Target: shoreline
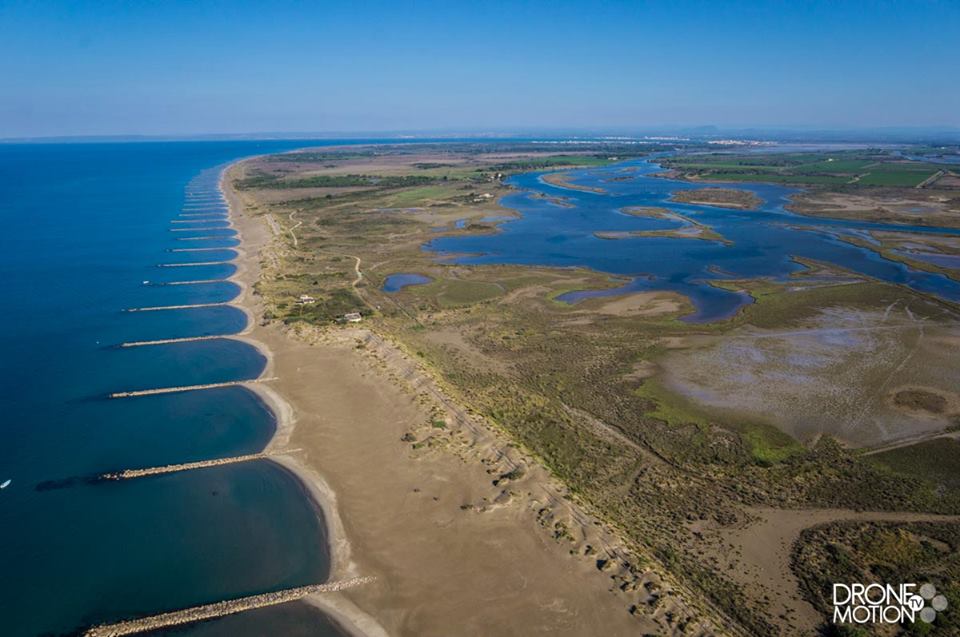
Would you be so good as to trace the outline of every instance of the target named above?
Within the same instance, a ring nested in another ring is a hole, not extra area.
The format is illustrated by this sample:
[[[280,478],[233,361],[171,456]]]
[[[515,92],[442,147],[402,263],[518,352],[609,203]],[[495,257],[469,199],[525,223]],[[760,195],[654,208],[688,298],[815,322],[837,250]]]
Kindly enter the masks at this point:
[[[643,552],[636,554],[601,518],[569,500],[569,492],[542,465],[485,422],[479,422],[447,394],[442,383],[416,364],[402,344],[386,342],[369,329],[324,328],[302,324],[290,328],[254,322],[244,335],[271,359],[271,372],[280,379],[261,395],[290,405],[273,445],[289,439],[299,453],[272,460],[293,472],[327,518],[332,576],[344,572],[375,576],[376,582],[346,592],[306,599],[356,634],[424,636],[514,634],[536,627],[554,634],[577,636],[601,628],[605,635],[626,635],[644,632],[675,636],[688,621],[707,633],[714,613],[692,599],[673,577],[656,566],[645,569]],[[233,163],[221,174],[221,188],[245,250],[244,267],[234,275],[246,280],[245,294],[237,298],[255,318],[263,313],[262,300],[250,298],[261,263],[253,246],[268,249],[263,267],[279,267],[289,229],[270,217],[258,218],[256,200],[230,189],[229,178],[248,158]],[[527,468],[506,487],[497,477],[518,464]],[[445,414],[446,427],[436,430],[437,409]],[[424,441],[411,446],[407,438],[411,430]]]
[[[424,397],[423,403],[428,404],[427,392],[446,394],[449,389],[452,393],[448,395],[455,401],[454,409],[470,404],[462,399],[458,401],[456,387],[445,384],[442,374],[437,374],[437,369],[417,360],[410,347],[410,340],[394,335],[388,330],[377,329],[382,326],[373,318],[374,325],[368,330],[363,328],[347,330],[340,328],[330,328],[302,323],[293,323],[290,329],[271,327],[267,329],[273,336],[280,335],[292,341],[312,340],[313,352],[320,357],[330,353],[334,348],[330,346],[331,341],[336,341],[338,345],[356,345],[352,347],[341,347],[338,355],[344,358],[353,359],[356,367],[356,360],[366,358],[370,360],[377,358],[382,359],[382,368],[387,372],[382,376],[389,376],[393,379],[395,373],[398,377],[397,382],[403,387],[412,387],[415,393]],[[283,274],[291,271],[290,265],[296,260],[322,253],[319,251],[297,250],[297,238],[294,232],[302,222],[290,229],[285,222],[286,218],[277,214],[275,220],[269,216],[259,221],[265,225],[269,223],[277,240],[274,245],[280,252],[278,260],[272,263],[268,260],[263,261],[267,271],[264,281],[271,282],[276,275],[283,279]],[[418,461],[423,463],[421,471],[429,472],[429,460],[431,455],[439,455],[431,448],[436,444],[443,447],[446,443],[443,438],[447,434],[445,430],[450,431],[450,435],[457,438],[464,438],[470,427],[465,427],[445,416],[445,423],[433,426],[441,430],[440,432],[429,430],[430,424],[417,426],[408,420],[412,433],[404,433],[402,439],[406,442],[415,442],[414,451],[419,447],[425,450],[418,454],[412,451],[409,456],[425,458]],[[512,475],[514,471],[503,471],[512,468],[508,463],[515,457],[512,453],[499,452],[495,459],[490,452],[492,448],[488,437],[482,432],[469,431],[473,435],[463,450],[463,457],[473,461],[479,458],[481,462],[490,462],[488,473],[492,477],[497,477],[494,486],[505,476]],[[529,501],[519,494],[511,493],[512,489],[506,489],[495,498],[482,497],[482,503],[475,498],[461,500],[460,510],[466,510],[486,516],[499,515],[512,504],[514,512],[525,507]],[[549,512],[544,517],[548,524],[556,520],[565,533],[570,527],[570,520],[556,515],[558,511],[549,501],[551,494],[544,493],[546,501],[540,496],[539,489],[544,483],[536,480],[526,482],[523,486],[517,485],[520,491],[527,491],[527,497],[533,496],[532,491],[537,490],[537,506],[546,505],[540,510]],[[723,606],[715,606],[710,598],[700,600],[699,591],[694,590],[693,598],[685,600],[700,612],[696,613],[699,617],[712,619],[719,618],[722,626],[724,613]],[[296,287],[282,285],[269,289],[267,298],[271,303],[271,310],[276,303],[280,308],[290,299],[295,298]],[[398,612],[406,612],[410,607],[409,597],[414,597],[415,603],[425,604],[425,599],[432,601],[432,597],[423,597],[406,596],[395,590],[391,590],[388,599],[395,604],[395,608],[399,608]],[[237,195],[249,203],[249,212],[256,215],[262,201],[254,194],[248,195],[242,191]],[[572,529],[577,538],[571,538],[569,547],[571,556],[582,550],[583,545],[579,535],[580,527],[573,525]],[[361,606],[373,609],[379,618],[384,614],[382,607],[371,603],[367,593],[370,589],[358,593],[360,599],[367,601]],[[503,432],[497,430],[496,423],[479,418],[476,424],[482,429],[497,436]],[[362,537],[358,545],[363,549],[358,551],[358,555],[365,563],[370,554],[369,546],[365,546]],[[613,578],[618,584],[622,583],[630,590],[636,590],[637,579],[629,580],[625,578]],[[345,491],[344,504],[348,512],[352,509],[355,496],[349,491]],[[471,618],[484,612],[479,604],[476,608],[466,607],[468,611],[466,617]],[[369,465],[377,460],[370,460],[367,465],[354,470],[358,475],[376,469]],[[342,393],[350,409],[362,410],[362,405],[356,405],[354,401],[345,398],[352,394]],[[429,530],[420,537],[429,541],[443,541]],[[443,520],[443,524],[438,526],[447,527],[453,524],[458,524],[456,513],[448,517],[453,521]],[[402,630],[396,628],[396,624],[388,618],[386,625],[391,626],[391,632],[405,634]],[[683,585],[673,588],[669,593],[679,592],[679,597],[686,597]],[[476,599],[488,599],[481,588],[477,586]],[[440,491],[434,492],[447,500],[449,491],[441,487]],[[389,564],[394,565],[403,560],[389,554]],[[365,262],[374,262],[373,269],[378,265],[375,259],[364,253]],[[605,568],[608,561],[602,558],[597,561],[597,568]],[[641,606],[633,606],[630,612],[642,613],[645,609]],[[387,335],[388,342],[376,344],[382,333]],[[364,391],[369,391],[361,388],[357,393],[361,401],[365,399]],[[336,428],[342,428],[343,422],[335,418],[333,423]],[[588,594],[586,582],[579,582],[584,594]],[[348,426],[340,435],[346,434],[349,438],[353,433]],[[327,378],[329,381],[329,375],[314,375],[313,380]],[[526,616],[526,621],[538,626],[532,616]],[[473,574],[464,567],[460,573],[465,573],[468,578]],[[596,548],[597,544],[591,540],[586,549]],[[376,567],[372,570],[379,574],[386,574],[384,570]],[[278,351],[283,351],[295,349],[281,345]],[[395,579],[409,579],[407,572]],[[421,372],[434,378],[423,380]],[[668,634],[659,625],[658,634]],[[336,469],[331,469],[334,479],[338,478]],[[414,537],[404,536],[407,541],[415,541]],[[309,236],[308,225],[304,229],[305,236]],[[328,465],[322,462],[320,466],[326,471]],[[652,582],[640,580],[644,587]],[[389,515],[388,509],[384,507],[383,516]],[[451,559],[457,559],[460,555],[450,554]],[[656,563],[652,571],[658,570],[659,563]],[[389,581],[389,576],[382,577],[382,581]],[[293,240],[292,245],[288,240],[288,233]],[[440,451],[442,453],[450,451],[449,447]],[[363,476],[356,476],[355,480],[363,480]],[[386,464],[387,469],[392,469],[394,465]],[[292,224],[295,216],[291,213],[290,218]],[[381,383],[388,384],[388,380],[381,379]],[[570,494],[559,493],[562,498]],[[402,600],[404,604],[396,604],[397,600]],[[514,614],[514,621],[521,616]],[[360,277],[360,272],[357,268],[358,282]],[[596,427],[602,427],[603,423],[599,422]],[[620,634],[619,632],[608,632],[608,634]],[[482,450],[480,454],[475,453],[478,449]],[[533,464],[533,469],[537,469],[538,465]],[[386,430],[389,435],[393,435],[390,430]],[[518,624],[513,624],[511,628],[516,628]],[[321,403],[320,409],[326,409]],[[449,411],[443,414],[449,417]],[[306,240],[301,237],[301,244]],[[437,384],[430,384],[430,379]],[[615,569],[618,562],[613,562]],[[585,510],[591,511],[588,505]],[[408,358],[412,355],[412,363]],[[401,476],[397,482],[403,481]],[[404,628],[410,626],[401,624]],[[787,623],[791,620],[783,619]],[[433,423],[439,422],[433,419]],[[529,460],[523,457],[523,461]],[[413,490],[419,492],[419,488]],[[343,477],[342,472],[339,478]],[[359,263],[359,258],[355,257]],[[407,368],[405,372],[404,364]],[[522,450],[518,453],[523,454]],[[435,495],[434,500],[438,499]]]
[[[218,188],[227,206],[228,227],[234,230],[239,243],[234,249],[238,253],[232,261],[237,269],[227,280],[239,286],[240,292],[227,304],[242,310],[248,319],[244,329],[235,334],[223,336],[248,344],[265,357],[265,364],[259,379],[275,376],[275,356],[273,350],[258,335],[264,328],[258,323],[262,312],[260,305],[253,297],[252,289],[259,277],[260,265],[255,255],[267,244],[257,245],[255,251],[248,251],[255,229],[250,225],[257,222],[246,215],[241,202],[227,182],[230,172],[248,157],[228,163],[219,173]],[[357,567],[350,559],[351,549],[337,506],[336,494],[320,474],[304,465],[291,455],[283,454],[266,459],[292,474],[302,486],[305,495],[315,508],[325,528],[329,562],[327,582],[358,576]],[[337,593],[329,593],[322,596],[309,596],[303,600],[322,610],[352,637],[386,637],[387,633],[370,617]],[[296,415],[293,405],[277,390],[259,383],[247,383],[243,385],[268,407],[275,419],[275,430],[263,451],[281,451],[288,446],[296,424]]]
[[[568,190],[598,194],[605,194],[608,192],[601,188],[577,184],[571,181],[570,172],[579,168],[572,167],[561,170],[543,174],[540,178],[546,184]]]

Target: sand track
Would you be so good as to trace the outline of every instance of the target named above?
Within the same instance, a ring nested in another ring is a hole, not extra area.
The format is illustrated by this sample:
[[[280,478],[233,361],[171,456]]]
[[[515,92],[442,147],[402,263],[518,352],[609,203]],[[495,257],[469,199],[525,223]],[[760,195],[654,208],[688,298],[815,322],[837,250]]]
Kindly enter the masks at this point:
[[[789,620],[783,621],[788,635],[811,635],[824,619],[800,594],[799,583],[791,568],[792,547],[805,529],[820,525],[846,521],[897,522],[960,522],[960,516],[939,515],[910,512],[862,511],[843,509],[806,509],[794,510],[763,508],[748,508],[753,520],[737,527],[716,530],[714,550],[719,555],[724,555],[731,566],[728,572],[758,599],[766,595],[770,597],[771,616],[786,614]],[[707,532],[706,528],[695,528],[700,532]]]

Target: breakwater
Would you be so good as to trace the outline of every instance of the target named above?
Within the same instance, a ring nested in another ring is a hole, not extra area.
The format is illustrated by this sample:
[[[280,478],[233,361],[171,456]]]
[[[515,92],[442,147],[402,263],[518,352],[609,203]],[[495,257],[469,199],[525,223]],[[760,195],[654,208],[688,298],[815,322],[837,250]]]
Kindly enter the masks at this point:
[[[213,226],[192,227],[186,228],[171,228],[169,232],[190,232],[210,230],[220,230],[229,228],[227,225],[215,225]]]
[[[156,311],[177,310],[203,308],[229,305],[232,303],[226,302],[218,302],[216,303],[203,303],[180,305],[156,306],[149,307],[129,308],[123,311],[128,312],[141,312]]]
[[[164,474],[226,465],[265,459],[277,455],[284,455],[300,451],[297,449],[288,449],[281,452],[262,452],[237,456],[161,466],[135,469],[128,469],[117,472],[103,474],[98,478],[105,480],[124,480]]]
[[[157,266],[163,268],[184,267],[197,267],[201,266],[224,265],[233,263],[232,259],[225,261],[192,262],[186,263],[168,263],[160,264]]]
[[[253,379],[183,386],[177,386],[139,390],[115,392],[108,395],[114,399],[184,392],[203,390],[246,385],[252,383],[259,383],[277,380],[274,378],[259,378]]]
[[[0,632],[6,637],[73,634],[78,628],[270,591],[325,582],[330,574],[330,557],[325,524],[294,474],[273,461],[259,460],[275,432],[277,417],[252,389],[266,362],[242,338],[124,347],[120,344],[237,333],[244,325],[233,296],[245,288],[222,278],[232,267],[158,269],[157,263],[192,260],[170,257],[170,249],[238,245],[233,230],[201,228],[229,223],[218,187],[221,166],[242,156],[290,148],[303,142],[188,142],[174,143],[0,145],[0,199],[9,204],[0,210],[10,245],[1,258],[18,311],[0,316],[6,365],[0,395],[10,417],[1,425],[0,480],[12,479],[0,506]],[[139,467],[153,468],[149,478],[113,482],[99,478],[106,472]],[[212,262],[232,254],[207,252],[188,256]],[[108,399],[109,392],[146,398]],[[193,232],[168,232],[176,227],[197,229]],[[170,223],[190,218],[199,223]]]
[[[123,342],[120,346],[125,348],[132,347],[153,346],[180,343],[195,342],[225,338],[230,338],[227,336],[212,335],[206,336],[186,337],[155,340]]]
[[[148,283],[148,285],[163,286],[193,285],[214,283],[218,283],[222,282],[222,279],[202,279],[198,280],[175,281],[167,282],[155,282]]]
[[[334,582],[304,586],[214,603],[132,620],[94,627],[84,633],[85,637],[116,637],[211,619],[250,610],[296,601],[311,595],[337,592],[372,582],[376,578],[365,576]]]

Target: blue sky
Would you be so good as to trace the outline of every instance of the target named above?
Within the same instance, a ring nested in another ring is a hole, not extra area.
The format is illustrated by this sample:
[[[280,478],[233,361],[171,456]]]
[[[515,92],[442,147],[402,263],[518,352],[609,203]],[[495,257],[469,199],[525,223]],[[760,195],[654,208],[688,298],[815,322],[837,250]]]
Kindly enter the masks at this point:
[[[65,135],[234,133],[272,131],[494,130],[580,128],[634,130],[662,126],[807,126],[823,128],[960,125],[960,5],[959,1],[845,2],[739,2],[735,0],[652,2],[162,2],[24,2],[0,0],[0,137]]]

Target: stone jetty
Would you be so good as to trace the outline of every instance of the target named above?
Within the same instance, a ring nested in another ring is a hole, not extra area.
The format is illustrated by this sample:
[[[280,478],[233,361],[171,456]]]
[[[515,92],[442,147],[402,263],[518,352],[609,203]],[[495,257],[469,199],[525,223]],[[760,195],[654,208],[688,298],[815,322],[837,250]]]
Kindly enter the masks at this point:
[[[109,394],[109,398],[122,398],[153,395],[220,388],[224,387],[241,386],[252,383],[268,382],[277,379],[274,377],[263,378],[196,385],[158,388],[150,389],[116,392]]]
[[[99,479],[106,480],[124,480],[205,468],[239,463],[265,459],[278,454],[267,452],[258,452],[258,453],[177,464],[135,469],[127,469],[119,472],[102,474]],[[288,454],[296,452],[300,449],[291,449],[276,453]]]
[[[309,585],[220,602],[107,625],[102,625],[91,628],[84,633],[85,637],[117,637],[220,617],[249,610],[296,601],[310,595],[335,592],[372,582],[375,578],[367,576],[353,578],[330,583]]]
[[[134,308],[130,308],[123,310],[126,312],[134,312],[157,311],[173,310],[190,309],[212,307],[230,305],[230,302],[220,302],[218,303],[208,303],[184,305],[158,306]]]

